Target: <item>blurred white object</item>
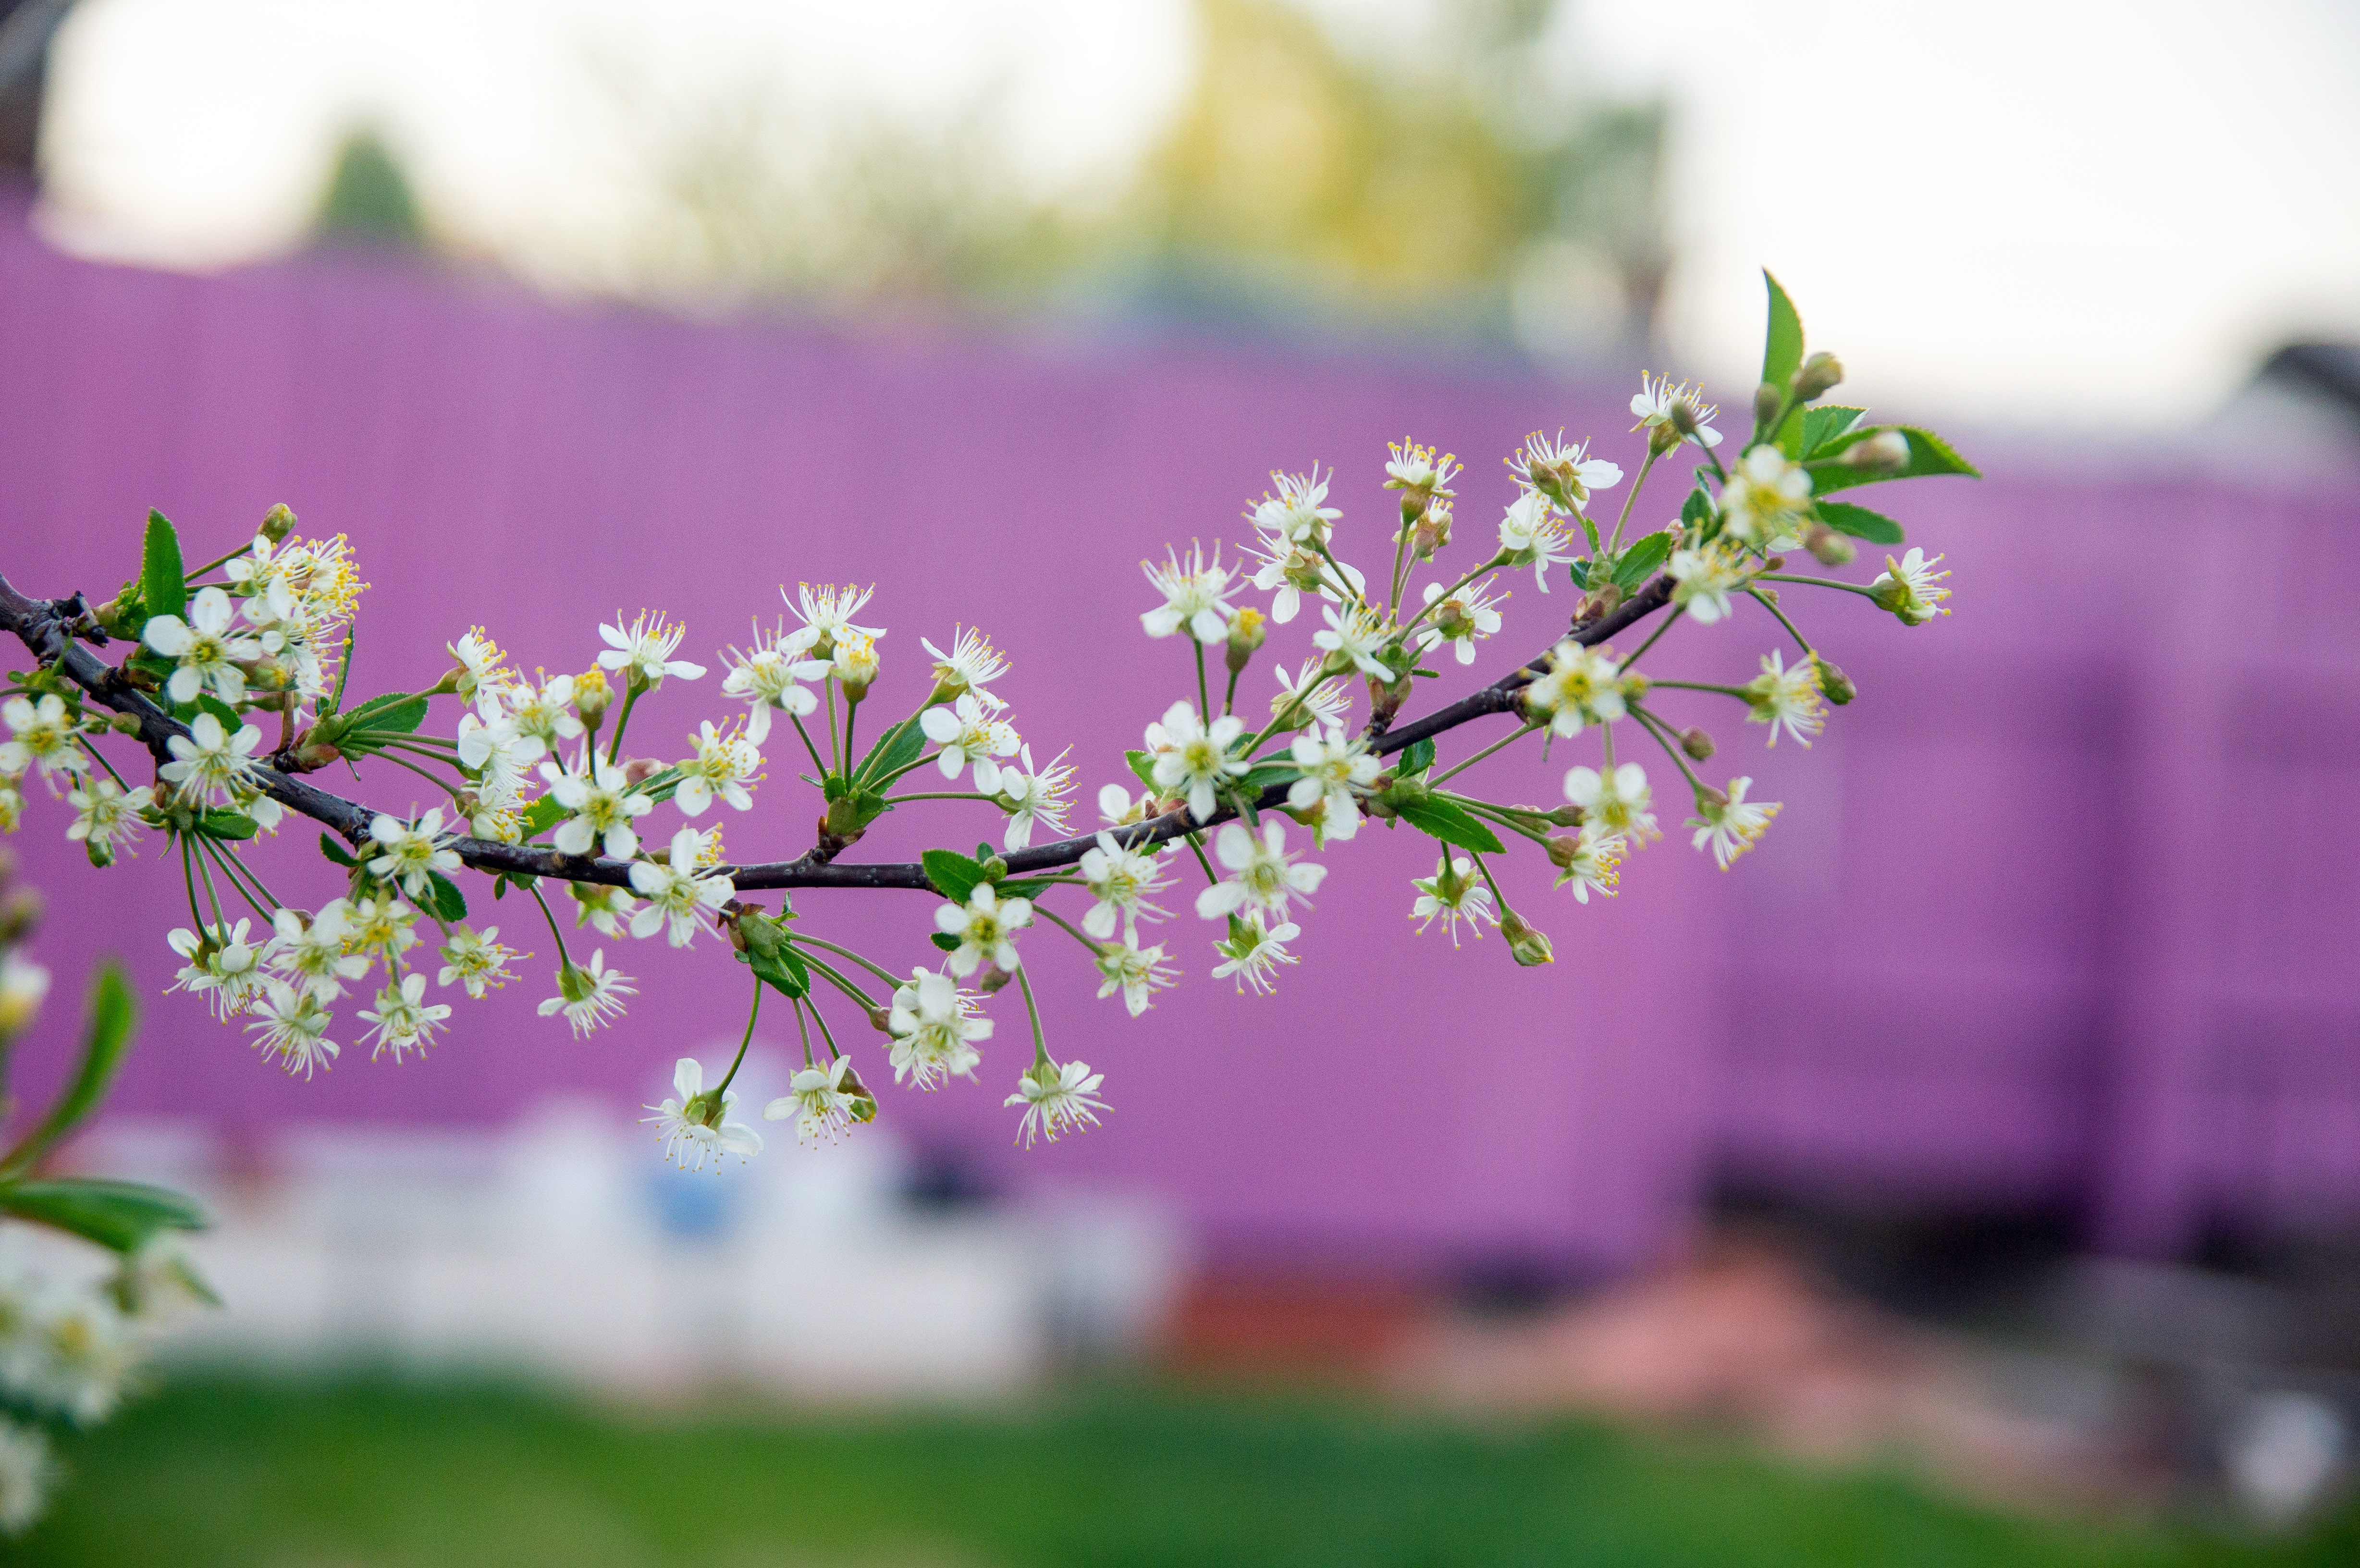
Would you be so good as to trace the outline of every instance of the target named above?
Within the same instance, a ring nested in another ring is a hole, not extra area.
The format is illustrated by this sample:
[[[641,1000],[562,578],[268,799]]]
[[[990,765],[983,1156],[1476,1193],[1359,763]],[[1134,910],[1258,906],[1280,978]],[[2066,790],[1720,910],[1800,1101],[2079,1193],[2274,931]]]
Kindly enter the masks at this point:
[[[1150,1346],[1175,1301],[1187,1252],[1172,1219],[1153,1203],[1098,1192],[1039,1205],[920,1213],[902,1198],[909,1160],[890,1131],[874,1126],[815,1149],[779,1138],[756,1159],[694,1174],[663,1165],[651,1141],[602,1104],[559,1098],[539,1104],[508,1129],[291,1128],[264,1151],[265,1172],[233,1181],[227,1152],[193,1127],[117,1119],[101,1126],[79,1152],[91,1165],[181,1186],[205,1200],[219,1222],[190,1251],[228,1306],[193,1320],[174,1342],[183,1357],[278,1362],[388,1356],[433,1366],[519,1367],[609,1388],[652,1389],[734,1381],[832,1398],[983,1396],[1023,1388],[1062,1351],[1134,1354]],[[749,1056],[745,1075],[759,1087],[770,1064]]]
[[[2255,1514],[2273,1524],[2289,1524],[2308,1511],[2321,1497],[2337,1473],[2346,1441],[2345,1424],[2336,1409],[2324,1400],[2307,1394],[2280,1391],[2252,1397],[2230,1433],[2224,1450],[2225,1467],[2238,1497]]]

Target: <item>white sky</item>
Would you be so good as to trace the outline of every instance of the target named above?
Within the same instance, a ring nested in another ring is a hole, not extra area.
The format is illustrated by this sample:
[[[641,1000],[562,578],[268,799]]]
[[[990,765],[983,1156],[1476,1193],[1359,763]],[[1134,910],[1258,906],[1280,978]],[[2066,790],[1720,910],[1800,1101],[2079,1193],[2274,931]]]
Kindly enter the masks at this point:
[[[1621,87],[1669,91],[1677,107],[1669,201],[1678,256],[1668,326],[1688,370],[1743,386],[1760,328],[1759,265],[1775,269],[1802,305],[1814,343],[1843,354],[1860,397],[1988,422],[2155,428],[2202,415],[2282,338],[2360,332],[2360,7],[2347,0],[1989,0],[1939,5],[1907,0],[1584,0],[1554,47]],[[1152,138],[1187,78],[1194,41],[1185,0],[672,0],[661,7],[621,0],[82,0],[57,57],[49,148],[54,233],[91,252],[195,266],[224,265],[286,246],[313,208],[333,144],[359,118],[388,129],[434,212],[494,249],[520,254],[595,228],[609,187],[598,147],[602,111],[583,62],[600,47],[674,74],[779,71],[818,102],[863,102],[924,115],[996,82],[1010,90],[1016,151],[1045,189],[1105,180]],[[1414,39],[1421,0],[1314,0],[1331,19]]]

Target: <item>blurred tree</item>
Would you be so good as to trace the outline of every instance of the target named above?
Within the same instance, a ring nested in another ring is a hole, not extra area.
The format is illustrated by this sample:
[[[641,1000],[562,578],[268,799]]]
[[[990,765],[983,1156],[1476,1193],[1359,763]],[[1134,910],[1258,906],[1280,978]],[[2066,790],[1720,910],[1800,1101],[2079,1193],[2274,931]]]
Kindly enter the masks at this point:
[[[364,128],[350,132],[341,148],[311,229],[316,243],[350,243],[393,250],[422,249],[428,242],[410,180],[386,141],[373,130]]]

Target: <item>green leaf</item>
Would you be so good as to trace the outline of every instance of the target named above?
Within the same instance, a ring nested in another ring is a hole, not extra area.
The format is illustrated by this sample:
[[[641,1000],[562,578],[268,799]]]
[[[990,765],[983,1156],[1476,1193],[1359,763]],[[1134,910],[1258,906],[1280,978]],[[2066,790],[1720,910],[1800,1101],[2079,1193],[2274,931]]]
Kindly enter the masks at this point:
[[[523,815],[521,832],[522,838],[530,840],[547,831],[568,812],[553,794],[546,794],[531,803]]]
[[[1836,530],[1880,544],[1900,544],[1904,539],[1904,530],[1898,522],[1871,509],[1846,503],[1821,501],[1814,508],[1819,519]]]
[[[1700,480],[1684,502],[1679,516],[1679,521],[1684,530],[1696,528],[1710,521],[1716,512],[1715,503]]]
[[[1158,793],[1158,789],[1153,778],[1154,760],[1153,754],[1142,750],[1130,750],[1125,753],[1126,761],[1150,794]]]
[[[944,896],[954,903],[965,904],[976,886],[984,880],[982,865],[978,861],[948,850],[929,850],[923,853],[922,861],[928,878]]]
[[[335,864],[349,868],[358,866],[359,861],[330,834],[324,832],[320,836],[321,848],[324,856]]]
[[[762,949],[739,954],[760,980],[791,998],[799,998],[808,994],[810,987],[810,972],[803,959],[787,943],[781,942]]]
[[[185,615],[189,595],[185,580],[183,561],[175,527],[160,511],[150,509],[142,549],[141,592],[148,615]]]
[[[235,710],[208,691],[201,691],[194,702],[185,706],[191,719],[195,713],[202,712],[213,715],[222,724],[226,734],[235,737],[246,722]]]
[[[1030,899],[1036,898],[1046,889],[1054,884],[1044,878],[1016,881],[1004,881],[997,886],[997,891],[1002,897],[1016,897]]]
[[[946,953],[956,951],[961,944],[960,939],[945,932],[935,931],[929,934],[929,940],[940,950]]]
[[[195,824],[197,831],[206,836],[223,840],[243,840],[254,838],[259,832],[259,823],[252,817],[221,808],[208,808],[197,819]]]
[[[1765,269],[1764,276],[1768,292],[1768,316],[1762,381],[1784,389],[1803,361],[1805,345],[1804,332],[1797,310],[1775,277]]]
[[[1591,563],[1589,558],[1582,557],[1574,559],[1568,562],[1568,574],[1575,588],[1587,592]]]
[[[0,1175],[12,1174],[30,1167],[44,1152],[87,1116],[104,1095],[128,1046],[137,1019],[137,1007],[119,964],[103,963],[95,976],[87,1010],[83,1050],[73,1077],[43,1118],[0,1163]]]
[[[1668,556],[1676,542],[1676,536],[1667,530],[1644,536],[1627,548],[1617,564],[1613,577],[1614,583],[1627,593],[1651,577]]]
[[[1906,478],[1955,474],[1980,478],[1980,472],[1937,434],[1916,427],[1885,425],[1857,428],[1830,441],[1828,448],[1807,465],[1812,476],[1815,493],[1822,495],[1859,485]],[[1911,449],[1908,462],[1897,469],[1880,470],[1841,463],[1841,455],[1854,445],[1888,430],[1901,432]]]
[[[1403,752],[1396,769],[1398,774],[1415,774],[1426,772],[1433,767],[1437,757],[1437,749],[1431,738],[1424,738],[1413,744]]]
[[[1291,783],[1301,776],[1300,770],[1291,763],[1265,764],[1254,767],[1235,781],[1235,788],[1241,797],[1247,800],[1256,799],[1262,791],[1273,785]]]
[[[466,900],[461,889],[442,874],[430,870],[428,874],[433,910],[444,923],[464,920],[468,912]]]
[[[881,735],[856,771],[855,778],[863,781],[881,780],[914,762],[924,752],[925,737],[917,719],[912,718],[893,726]]]
[[[1431,796],[1401,803],[1396,808],[1399,815],[1419,829],[1446,843],[1487,853],[1504,853],[1502,844],[1488,826],[1455,802]]]
[[[1829,441],[1842,435],[1865,418],[1866,409],[1836,406],[1824,406],[1807,409],[1804,418],[1802,454],[1807,459]]]
[[[164,1229],[201,1230],[211,1223],[202,1209],[182,1194],[142,1183],[93,1178],[0,1183],[0,1211],[75,1234],[117,1252],[133,1252],[157,1233]]]
[[[381,749],[372,736],[413,734],[426,717],[429,710],[428,699],[421,694],[394,693],[373,698],[340,717],[344,737],[337,742],[340,749],[350,755],[370,755]]]

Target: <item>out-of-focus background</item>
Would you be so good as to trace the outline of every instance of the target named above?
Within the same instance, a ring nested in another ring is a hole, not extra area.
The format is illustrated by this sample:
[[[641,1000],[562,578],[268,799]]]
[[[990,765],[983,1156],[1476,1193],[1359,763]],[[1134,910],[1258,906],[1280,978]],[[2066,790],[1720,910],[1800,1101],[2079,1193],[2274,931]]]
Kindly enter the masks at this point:
[[[1411,851],[1379,835],[1341,853],[1276,998],[1230,996],[1181,921],[1187,985],[1134,1024],[1051,950],[1036,966],[1060,1050],[1108,1073],[1109,1126],[1050,1149],[1010,1149],[1006,1024],[981,1087],[898,1094],[849,1142],[692,1178],[665,1169],[633,1120],[678,1057],[733,1045],[740,995],[711,965],[639,949],[630,1018],[583,1043],[535,1019],[541,960],[424,1060],[286,1080],[166,985],[173,877],[156,854],[93,879],[37,790],[14,848],[51,902],[39,955],[71,997],[101,955],[124,955],[150,1003],[115,1107],[71,1160],[201,1192],[221,1220],[194,1249],[228,1303],[186,1334],[154,1397],[67,1451],[76,1479],[20,1552],[38,1563],[2348,1563],[2360,1547],[2360,850],[2345,822],[2360,772],[2360,11],[2325,0],[1934,6],[1618,0],[689,0],[659,8],[600,0],[0,0],[0,569],[27,593],[111,592],[154,505],[209,556],[283,500],[363,562],[357,691],[429,682],[446,638],[483,623],[528,667],[580,668],[608,610],[685,615],[694,658],[777,614],[780,583],[874,580],[889,681],[956,619],[983,624],[1017,659],[1006,693],[1034,746],[1135,733],[1180,667],[1136,636],[1137,556],[1224,535],[1271,468],[1335,463],[1347,534],[1382,530],[1383,441],[1409,434],[1468,459],[1461,522],[1486,534],[1518,438],[1561,425],[1636,468],[1624,406],[1643,366],[1696,379],[1742,424],[1757,362],[1765,264],[1851,372],[1841,398],[1950,433],[1988,477],[1915,483],[1896,504],[1915,542],[1949,554],[1957,614],[1909,631],[1852,599],[1814,610],[1863,695],[1808,753],[1697,709],[1780,818],[1727,877],[1675,840],[1636,857],[1617,899],[1576,907],[1522,866],[1509,891],[1557,942],[1547,971],[1409,933]],[[911,963],[925,912],[893,897],[804,900],[807,920]],[[1568,607],[1524,583],[1476,680],[1527,657]],[[733,859],[797,854],[803,830],[779,801],[726,824]],[[1681,674],[1743,681],[1760,637],[1685,634]],[[290,899],[323,870],[294,833],[257,859]],[[765,1029],[748,1069],[753,1104],[780,1089],[789,1041]],[[70,1005],[21,1065],[35,1086],[64,1070]],[[900,858],[931,841],[898,812],[857,852]],[[668,686],[637,724],[686,728],[711,709]],[[1080,750],[1085,803],[1122,761]],[[1548,799],[1565,758],[1502,787]]]

